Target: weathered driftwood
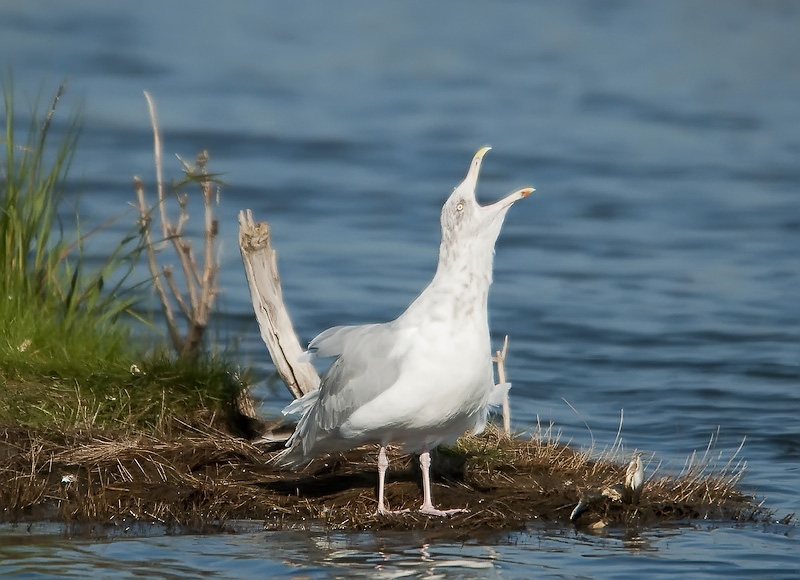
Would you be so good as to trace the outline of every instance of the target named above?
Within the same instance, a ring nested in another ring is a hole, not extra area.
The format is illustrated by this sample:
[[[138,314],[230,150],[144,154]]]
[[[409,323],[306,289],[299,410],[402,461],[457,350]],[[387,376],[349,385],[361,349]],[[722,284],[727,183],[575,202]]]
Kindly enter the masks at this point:
[[[307,362],[301,362],[300,357],[304,350],[299,343],[283,299],[275,252],[271,247],[269,226],[267,222],[254,222],[251,209],[239,212],[239,244],[255,313],[259,324],[261,335],[268,349],[277,371],[294,397],[298,398],[319,387],[320,379],[313,365]]]

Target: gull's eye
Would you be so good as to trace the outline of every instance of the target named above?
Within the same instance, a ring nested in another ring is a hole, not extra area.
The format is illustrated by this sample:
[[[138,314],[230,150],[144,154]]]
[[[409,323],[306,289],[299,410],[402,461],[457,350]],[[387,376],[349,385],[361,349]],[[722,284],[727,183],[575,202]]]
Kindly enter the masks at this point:
[[[460,201],[459,201],[456,206],[456,210],[460,212],[463,211],[464,207],[464,203]]]

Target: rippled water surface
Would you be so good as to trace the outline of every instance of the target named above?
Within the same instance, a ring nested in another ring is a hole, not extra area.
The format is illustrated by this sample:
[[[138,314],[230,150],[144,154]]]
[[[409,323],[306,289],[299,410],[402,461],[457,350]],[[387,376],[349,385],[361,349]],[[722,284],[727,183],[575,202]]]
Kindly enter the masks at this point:
[[[575,447],[610,446],[624,410],[622,435],[626,450],[644,449],[675,470],[719,430],[714,452],[727,459],[747,437],[741,453],[749,465],[741,487],[756,494],[779,518],[800,510],[800,306],[800,5],[789,2],[386,3],[42,2],[0,3],[0,60],[12,68],[19,115],[39,93],[45,101],[64,76],[70,79],[63,110],[83,102],[83,132],[72,174],[77,206],[86,222],[100,223],[133,201],[132,174],[152,184],[152,139],[142,90],[149,90],[157,102],[170,175],[179,174],[173,152],[189,159],[205,148],[226,183],[220,207],[224,288],[215,332],[265,377],[271,369],[253,318],[237,247],[236,212],[247,207],[271,223],[288,305],[302,341],[332,325],[386,320],[398,315],[429,280],[437,258],[440,204],[463,177],[475,149],[490,143],[478,194],[485,203],[526,184],[538,191],[510,210],[497,250],[490,308],[495,345],[508,333],[515,427],[551,421]],[[570,529],[533,527],[529,532],[456,544],[427,541],[424,534],[267,533],[247,528],[237,535],[98,538],[51,528],[4,528],[0,534],[0,572],[27,577],[105,575],[325,576],[335,574],[489,577],[687,574],[789,576],[800,567],[795,526],[693,522],[683,526],[589,536]],[[130,213],[95,241],[98,253],[131,227]],[[274,414],[289,398],[284,392],[260,386],[265,412]]]

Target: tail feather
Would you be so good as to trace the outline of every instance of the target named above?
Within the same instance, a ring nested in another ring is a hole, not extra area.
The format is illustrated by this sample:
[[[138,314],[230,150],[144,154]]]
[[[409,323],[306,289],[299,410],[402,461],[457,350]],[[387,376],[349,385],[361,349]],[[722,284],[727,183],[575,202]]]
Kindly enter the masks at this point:
[[[306,394],[302,397],[293,401],[282,410],[283,416],[299,414],[304,414],[315,404],[318,399],[320,391],[317,389]]]
[[[511,383],[509,382],[499,383],[494,385],[490,392],[490,396],[488,401],[488,405],[493,408],[499,407],[503,405],[505,397],[506,397],[511,387]]]
[[[283,410],[283,414],[286,415],[302,413],[295,430],[286,443],[286,448],[274,456],[270,461],[282,467],[297,469],[306,465],[315,457],[313,446],[316,439],[317,425],[314,419],[314,406],[318,399],[319,390],[315,390],[294,401]]]
[[[310,463],[313,457],[307,457],[303,451],[302,444],[296,442],[273,456],[268,462],[274,464],[282,468],[297,469],[301,468]]]

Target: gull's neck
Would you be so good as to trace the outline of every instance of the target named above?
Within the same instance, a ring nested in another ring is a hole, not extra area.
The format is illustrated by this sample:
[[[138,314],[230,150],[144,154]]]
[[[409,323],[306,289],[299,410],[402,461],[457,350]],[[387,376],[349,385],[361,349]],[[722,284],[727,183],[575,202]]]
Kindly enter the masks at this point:
[[[416,322],[417,315],[429,319],[437,319],[441,317],[450,317],[454,321],[469,319],[482,326],[488,325],[488,290],[492,281],[493,245],[489,246],[483,240],[477,239],[462,241],[455,245],[444,238],[441,245],[437,270],[432,280],[422,293],[409,307],[404,316]]]
[[[480,238],[452,240],[446,234],[441,241],[437,270],[431,285],[465,285],[476,290],[482,290],[486,292],[492,281],[492,275],[494,252],[494,243]]]

